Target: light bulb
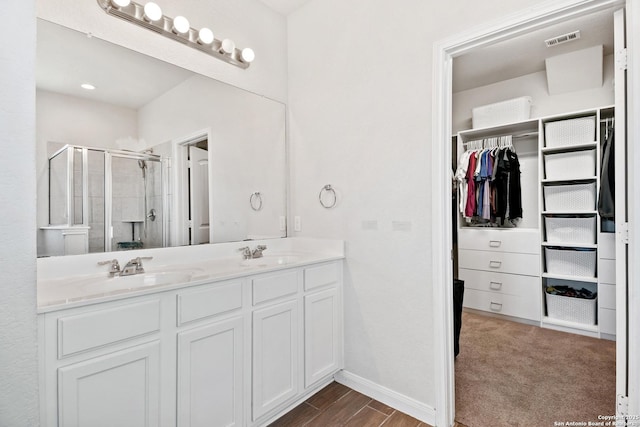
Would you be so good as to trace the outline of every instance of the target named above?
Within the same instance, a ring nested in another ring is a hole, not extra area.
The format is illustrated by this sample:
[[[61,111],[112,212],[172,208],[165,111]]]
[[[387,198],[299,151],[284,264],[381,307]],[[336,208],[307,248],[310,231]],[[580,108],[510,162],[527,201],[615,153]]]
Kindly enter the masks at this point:
[[[205,27],[200,29],[198,35],[197,43],[208,45],[212,43],[214,39],[214,35],[212,31],[208,28]]]
[[[157,4],[152,2],[147,2],[144,7],[144,17],[147,21],[154,22],[160,20],[163,16],[161,8]]]
[[[255,58],[255,54],[253,50],[250,48],[244,48],[241,53],[241,57],[243,61],[247,63],[251,63]]]
[[[221,44],[221,50],[225,53],[229,54],[233,53],[233,52],[235,48],[235,43],[230,39],[224,39]]]
[[[86,90],[95,90],[95,86],[89,83],[84,83],[80,85],[81,87],[82,88]]]
[[[131,2],[131,0],[111,0],[111,4],[117,8],[123,8],[129,6],[129,5]]]
[[[173,19],[173,23],[172,30],[175,33],[183,34],[183,35],[188,33],[190,29],[190,25],[188,19],[182,16],[177,16]]]

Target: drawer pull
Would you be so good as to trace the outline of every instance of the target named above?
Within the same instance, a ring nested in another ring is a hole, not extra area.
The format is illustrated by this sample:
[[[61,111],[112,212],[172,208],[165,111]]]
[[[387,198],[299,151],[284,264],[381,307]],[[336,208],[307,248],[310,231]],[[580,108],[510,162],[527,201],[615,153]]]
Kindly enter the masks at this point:
[[[491,268],[497,269],[501,267],[501,261],[490,261],[489,266]]]
[[[494,281],[490,282],[490,289],[493,290],[500,290],[502,287],[502,283],[498,282],[492,282]]]
[[[497,240],[490,240],[489,242],[489,246],[492,247],[496,248],[501,246],[501,241]]]
[[[502,303],[490,302],[490,309],[493,311],[501,311],[502,307]]]

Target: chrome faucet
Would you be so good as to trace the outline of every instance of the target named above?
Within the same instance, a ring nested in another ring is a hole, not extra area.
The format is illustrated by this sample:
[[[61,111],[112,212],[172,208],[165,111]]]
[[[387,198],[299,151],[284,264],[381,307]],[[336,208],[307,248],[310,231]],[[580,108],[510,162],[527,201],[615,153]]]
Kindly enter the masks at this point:
[[[108,270],[109,276],[109,277],[113,277],[121,274],[120,266],[118,260],[116,259],[112,259],[114,260],[110,260],[99,262],[98,261],[98,265],[110,265],[109,272]]]
[[[127,263],[120,273],[120,276],[125,276],[139,274],[144,273],[144,269],[142,264],[142,260],[149,260],[154,257],[137,257],[127,262]]]
[[[243,258],[243,259],[247,260],[252,258],[252,252],[250,248],[251,247],[246,246],[246,247],[239,248],[238,251],[242,252]]]
[[[259,258],[263,256],[262,252],[267,249],[267,246],[265,245],[259,245],[253,250],[252,254],[252,258]]]
[[[243,258],[245,260],[256,258],[259,258],[263,256],[262,252],[267,249],[267,245],[258,245],[255,249],[251,250],[252,249],[248,246],[243,247],[238,249],[238,251],[242,252]]]
[[[110,265],[109,272],[109,277],[120,276],[127,276],[137,274],[144,273],[144,269],[142,265],[142,260],[149,260],[154,257],[138,257],[128,261],[124,268],[122,270],[117,259],[98,262],[98,265]]]

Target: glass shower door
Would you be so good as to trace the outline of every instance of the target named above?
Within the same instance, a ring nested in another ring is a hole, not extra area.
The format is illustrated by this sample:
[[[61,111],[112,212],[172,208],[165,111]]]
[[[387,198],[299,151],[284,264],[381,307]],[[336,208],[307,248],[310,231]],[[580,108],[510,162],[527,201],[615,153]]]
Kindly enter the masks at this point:
[[[162,247],[164,240],[162,189],[162,173],[161,162],[142,157],[113,154],[110,157],[111,182],[110,180],[111,206],[110,213],[111,235],[110,250],[124,250]]]

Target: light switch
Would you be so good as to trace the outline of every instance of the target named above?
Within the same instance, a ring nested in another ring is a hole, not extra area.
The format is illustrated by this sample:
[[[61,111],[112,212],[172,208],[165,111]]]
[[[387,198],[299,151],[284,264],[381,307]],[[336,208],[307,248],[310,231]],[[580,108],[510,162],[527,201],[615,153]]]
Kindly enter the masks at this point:
[[[301,221],[300,216],[295,216],[294,219],[294,231],[298,232],[301,231]]]

